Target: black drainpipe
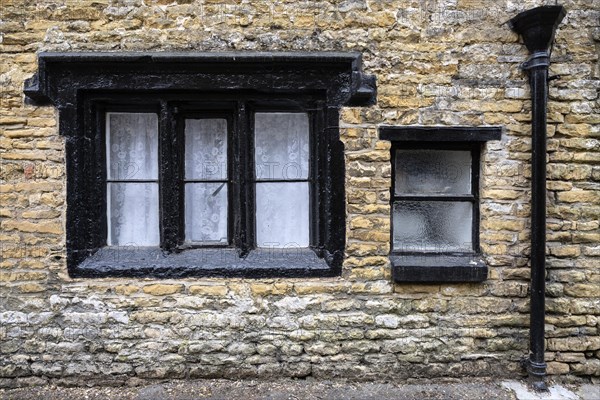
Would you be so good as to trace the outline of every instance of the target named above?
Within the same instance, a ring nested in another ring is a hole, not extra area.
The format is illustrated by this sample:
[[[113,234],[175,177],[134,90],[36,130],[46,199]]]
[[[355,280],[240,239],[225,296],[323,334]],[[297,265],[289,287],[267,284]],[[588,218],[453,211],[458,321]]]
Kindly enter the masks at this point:
[[[511,29],[522,36],[524,43],[531,54],[528,60],[521,67],[528,72],[531,89],[532,109],[532,187],[531,234],[531,291],[530,314],[530,341],[529,358],[524,362],[531,384],[537,390],[548,390],[545,382],[546,364],[544,360],[545,298],[545,256],[546,214],[546,127],[548,84],[548,71],[551,49],[556,29],[566,14],[565,9],[561,6],[542,6],[522,12],[508,22]]]

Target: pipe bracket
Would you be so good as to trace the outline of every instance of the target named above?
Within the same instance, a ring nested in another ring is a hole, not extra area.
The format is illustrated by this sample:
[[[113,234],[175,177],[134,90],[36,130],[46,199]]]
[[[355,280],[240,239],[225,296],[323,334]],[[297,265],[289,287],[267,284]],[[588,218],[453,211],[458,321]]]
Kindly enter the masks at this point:
[[[526,364],[526,368],[529,376],[529,381],[533,388],[538,392],[543,391],[548,391],[547,385],[545,381],[547,365],[545,362],[536,362],[531,360],[527,360]]]
[[[547,365],[545,362],[537,362],[529,360],[527,364],[527,369],[529,373],[537,377],[541,377],[545,376]]]
[[[539,67],[548,67],[550,63],[550,54],[546,51],[540,51],[532,54],[526,61],[521,64],[520,68],[523,70],[527,70]]]

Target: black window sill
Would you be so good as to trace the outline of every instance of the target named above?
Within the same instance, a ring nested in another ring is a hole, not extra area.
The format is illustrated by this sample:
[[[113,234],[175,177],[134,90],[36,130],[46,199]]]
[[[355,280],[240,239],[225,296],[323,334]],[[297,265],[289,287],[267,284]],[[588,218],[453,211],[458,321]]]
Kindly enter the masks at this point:
[[[324,258],[319,258],[313,250],[306,248],[276,249],[257,249],[250,252],[247,257],[241,258],[237,250],[232,248],[214,248],[190,249],[177,253],[167,253],[155,247],[126,248],[122,247],[104,247],[86,259],[71,272],[72,277],[147,277],[169,279],[187,277],[243,277],[247,278],[284,277],[321,277],[338,275],[337,268],[329,266]]]
[[[389,257],[391,262],[393,278],[395,282],[426,282],[430,283],[457,282],[481,282],[487,280],[488,269],[480,255],[474,254],[449,255],[431,254],[413,254],[409,255],[393,254]]]

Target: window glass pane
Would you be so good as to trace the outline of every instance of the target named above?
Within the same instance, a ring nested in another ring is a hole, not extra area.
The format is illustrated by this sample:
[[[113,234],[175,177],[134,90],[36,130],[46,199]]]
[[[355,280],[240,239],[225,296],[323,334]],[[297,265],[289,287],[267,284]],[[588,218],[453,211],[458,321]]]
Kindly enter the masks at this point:
[[[227,121],[224,119],[185,119],[185,175],[186,179],[208,180],[222,180],[227,179]]]
[[[278,183],[256,183],[256,239],[258,247],[280,248],[309,247],[309,182]]]
[[[107,212],[108,230],[108,245],[129,246],[158,246],[160,241],[159,230],[158,183],[131,183],[107,183],[107,198],[108,208]]]
[[[471,151],[405,149],[396,151],[395,160],[395,191],[396,195],[409,194],[471,194]]]
[[[107,132],[106,136],[107,150],[107,179],[122,180],[142,180],[158,178],[158,119],[156,114],[150,113],[107,113]]]
[[[437,252],[460,251],[472,251],[472,202],[420,201],[396,201],[393,208],[393,245],[395,251],[424,251]]]
[[[185,186],[185,237],[187,242],[212,242],[227,243],[227,222],[228,212],[227,183],[187,183]]]
[[[309,122],[307,113],[255,113],[255,153],[256,175],[257,180],[280,179],[307,179],[309,170]]]

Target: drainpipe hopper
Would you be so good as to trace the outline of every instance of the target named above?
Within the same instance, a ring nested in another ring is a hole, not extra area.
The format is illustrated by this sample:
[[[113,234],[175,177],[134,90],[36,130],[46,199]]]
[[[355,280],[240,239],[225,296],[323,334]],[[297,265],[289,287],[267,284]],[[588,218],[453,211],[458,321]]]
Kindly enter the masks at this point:
[[[547,390],[545,381],[546,371],[546,364],[544,360],[545,296],[546,194],[546,129],[548,86],[548,69],[550,62],[550,54],[556,29],[566,14],[565,9],[561,6],[542,6],[522,12],[508,22],[511,29],[522,36],[524,43],[531,54],[528,60],[521,66],[528,74],[531,88],[532,110],[532,176],[531,233],[531,293],[530,316],[530,337],[529,356],[525,363],[532,387],[537,390]]]

